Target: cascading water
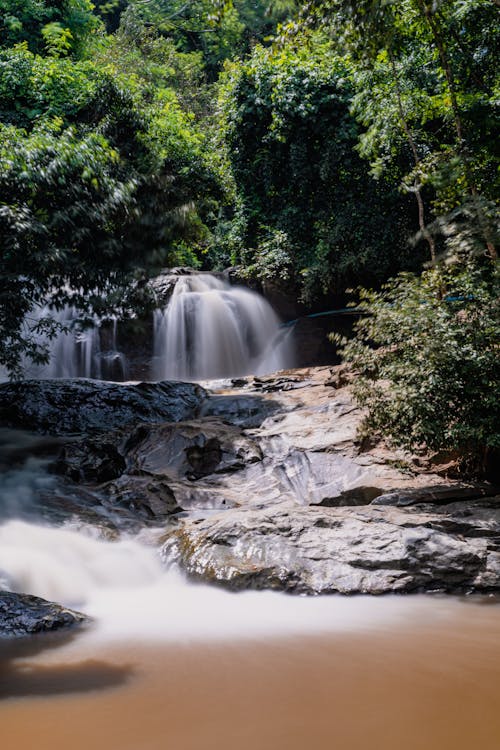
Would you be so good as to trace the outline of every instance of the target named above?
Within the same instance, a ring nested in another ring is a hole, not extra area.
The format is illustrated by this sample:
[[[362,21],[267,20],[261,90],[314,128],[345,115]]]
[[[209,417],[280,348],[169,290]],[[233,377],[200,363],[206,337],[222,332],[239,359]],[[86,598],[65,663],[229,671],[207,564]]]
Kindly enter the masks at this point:
[[[396,606],[363,597],[342,599],[330,597],[307,598],[286,596],[277,592],[241,592],[237,595],[217,588],[189,582],[178,570],[164,568],[155,549],[137,539],[125,538],[114,541],[93,538],[69,527],[51,527],[21,520],[9,520],[0,525],[0,589],[30,593],[80,609],[95,619],[96,627],[90,637],[112,639],[127,637],[154,640],[212,640],[261,637],[275,634],[322,633],[334,630],[361,630],[384,622],[399,614]]]
[[[37,309],[30,316],[30,325],[33,329],[38,322],[48,318],[52,319],[62,327],[52,338],[43,332],[33,334],[34,341],[47,349],[49,358],[46,364],[36,365],[27,361],[23,369],[25,378],[53,379],[78,377],[121,381],[128,378],[127,359],[117,348],[117,321],[113,318],[109,323],[94,320],[92,325],[84,328],[80,323],[81,314],[75,307],[67,306],[59,311],[46,307]]]
[[[275,634],[322,633],[333,630],[352,630],[382,623],[398,614],[397,610],[373,598],[294,597],[270,591],[265,592],[249,591],[236,594],[214,587],[190,582],[158,552],[166,529],[160,527],[145,529],[134,538],[125,533],[112,540],[103,538],[101,529],[78,520],[70,513],[64,525],[49,525],[40,519],[38,502],[41,491],[57,482],[42,461],[30,457],[30,435],[5,430],[0,436],[0,447],[9,458],[0,469],[0,589],[37,595],[79,609],[96,620],[88,637],[99,639],[133,638],[169,641],[251,638]],[[8,468],[16,455],[19,465]],[[367,610],[370,614],[369,626],[366,615]],[[19,460],[25,454],[24,464]]]
[[[50,340],[44,333],[35,337],[40,345],[48,348],[49,361],[43,365],[27,365],[25,369],[25,376],[46,379],[56,378],[87,377],[99,377],[99,363],[97,355],[99,348],[99,329],[95,326],[84,328],[75,328],[75,322],[79,315],[74,307],[67,306],[59,311],[48,308],[41,308],[34,316],[38,320],[50,317],[67,330],[61,330]]]
[[[156,310],[154,324],[154,359],[153,374],[156,379],[199,380],[240,376],[250,374],[265,374],[293,366],[293,349],[290,330],[280,328],[280,320],[266,300],[256,293],[238,286],[233,286],[209,274],[182,276],[176,284],[171,298],[165,310]]]

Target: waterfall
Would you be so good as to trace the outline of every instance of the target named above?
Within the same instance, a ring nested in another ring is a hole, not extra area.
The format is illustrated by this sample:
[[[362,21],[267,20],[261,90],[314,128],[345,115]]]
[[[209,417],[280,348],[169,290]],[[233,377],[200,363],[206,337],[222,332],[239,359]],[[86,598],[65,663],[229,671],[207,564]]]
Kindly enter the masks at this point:
[[[82,315],[74,306],[66,306],[59,312],[49,307],[40,307],[29,316],[37,322],[50,317],[65,328],[51,338],[44,333],[37,333],[33,336],[37,343],[47,348],[49,359],[46,364],[37,365],[26,361],[24,368],[24,377],[29,378],[52,379],[78,377],[122,381],[128,378],[126,357],[117,349],[117,322],[115,318],[108,322],[95,319],[89,327],[83,327],[79,321]]]
[[[256,293],[241,287],[233,286],[209,274],[199,274],[179,278],[166,308],[155,312],[154,327],[154,357],[153,374],[156,379],[197,380],[240,376],[248,374],[264,374],[293,366],[293,349],[290,330],[280,328],[280,320],[266,300]]]
[[[74,307],[66,306],[60,312],[47,307],[38,308],[31,316],[38,322],[44,319],[51,318],[68,330],[60,330],[52,339],[43,333],[37,333],[32,336],[38,344],[47,348],[49,359],[47,364],[37,365],[27,363],[24,368],[25,376],[44,379],[72,377],[99,377],[99,363],[96,355],[99,349],[99,338],[98,329],[94,326],[87,328],[76,328],[76,321],[79,315]]]
[[[101,349],[98,356],[100,367],[100,372],[99,377],[104,380],[115,381],[124,381],[128,379],[129,375],[129,370],[127,358],[124,353],[118,350],[117,337],[117,318],[112,318],[109,325],[102,324],[99,331]]]

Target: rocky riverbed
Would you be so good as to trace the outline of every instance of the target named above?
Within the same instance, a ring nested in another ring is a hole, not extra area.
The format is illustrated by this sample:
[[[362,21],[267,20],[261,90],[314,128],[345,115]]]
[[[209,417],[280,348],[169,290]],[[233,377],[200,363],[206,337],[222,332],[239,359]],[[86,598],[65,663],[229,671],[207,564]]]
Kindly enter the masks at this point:
[[[386,445],[358,442],[357,431],[363,414],[352,399],[342,368],[321,368],[288,371],[261,378],[253,377],[200,385],[177,383],[113,384],[77,380],[35,381],[0,385],[0,419],[9,430],[29,430],[31,436],[12,441],[8,470],[34,456],[40,455],[52,478],[37,491],[37,512],[50,522],[78,521],[113,539],[124,530],[136,532],[145,526],[161,529],[161,554],[167,565],[175,562],[192,577],[231,588],[269,588],[298,593],[322,593],[497,592],[500,587],[500,499],[493,486],[453,480],[446,464],[389,450]]]

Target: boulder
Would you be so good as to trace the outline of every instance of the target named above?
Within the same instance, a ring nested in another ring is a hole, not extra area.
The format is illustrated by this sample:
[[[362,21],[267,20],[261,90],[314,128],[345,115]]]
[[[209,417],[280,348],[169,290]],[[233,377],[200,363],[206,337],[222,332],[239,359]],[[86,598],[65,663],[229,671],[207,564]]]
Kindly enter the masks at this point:
[[[123,474],[126,468],[126,461],[115,444],[105,437],[104,439],[88,439],[84,441],[69,442],[61,447],[57,459],[51,465],[51,470],[55,473],[65,476],[75,482],[83,482],[102,483],[118,478]]]
[[[190,383],[170,382],[122,384],[81,379],[62,379],[58,380],[29,380],[16,383],[0,384],[0,425],[7,427],[25,429],[54,435],[109,430],[140,423],[176,422],[195,416],[207,393],[200,386]]]
[[[78,625],[88,620],[85,615],[35,596],[4,591],[0,591],[0,638],[13,638],[26,636],[42,632],[60,630]]]
[[[189,520],[168,535],[163,546],[163,555],[166,560],[181,565],[190,576],[231,588],[275,589],[302,594],[340,593],[345,594],[374,594],[428,592],[448,592],[459,593],[500,591],[500,496],[493,501],[486,501],[472,512],[469,503],[454,503],[449,513],[369,506],[361,508],[293,508],[279,507],[251,510],[242,508],[211,515],[207,518]]]
[[[371,501],[375,505],[381,505],[401,507],[424,504],[448,504],[463,500],[475,500],[482,497],[490,497],[498,495],[498,488],[485,483],[472,483],[466,484],[456,483],[450,486],[439,485],[408,489],[395,490],[385,493],[380,493]]]

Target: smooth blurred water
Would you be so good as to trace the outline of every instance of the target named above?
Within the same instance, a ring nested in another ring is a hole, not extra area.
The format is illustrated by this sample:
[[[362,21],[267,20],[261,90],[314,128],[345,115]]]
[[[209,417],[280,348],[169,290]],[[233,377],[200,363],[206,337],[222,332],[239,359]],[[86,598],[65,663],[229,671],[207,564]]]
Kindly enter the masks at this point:
[[[153,374],[155,379],[198,380],[234,377],[249,374],[264,374],[294,366],[294,356],[291,330],[280,328],[280,320],[266,300],[256,293],[244,288],[231,285],[209,274],[182,277],[178,280],[166,309],[156,311],[154,322],[154,363]]]

